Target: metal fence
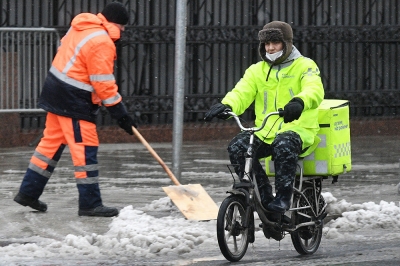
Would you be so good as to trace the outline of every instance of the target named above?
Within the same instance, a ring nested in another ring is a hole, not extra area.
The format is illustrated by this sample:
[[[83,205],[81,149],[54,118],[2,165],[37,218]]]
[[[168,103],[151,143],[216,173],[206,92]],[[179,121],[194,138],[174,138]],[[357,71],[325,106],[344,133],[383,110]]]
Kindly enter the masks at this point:
[[[185,122],[197,121],[210,106],[226,94],[241,77],[248,66],[259,61],[257,33],[270,20],[281,20],[291,23],[294,33],[294,44],[306,56],[315,60],[320,67],[327,98],[349,99],[351,103],[351,117],[400,116],[400,63],[398,59],[400,54],[400,2],[396,0],[367,0],[363,1],[347,0],[274,1],[258,0],[189,0],[188,4],[185,88]],[[163,124],[172,122],[174,73],[175,0],[121,0],[131,13],[130,23],[117,46],[118,55],[115,72],[119,87],[130,112],[145,124]],[[0,15],[0,25],[10,27],[47,27],[56,28],[61,36],[65,33],[72,18],[80,12],[98,13],[110,0],[56,0],[50,1],[0,0],[2,11]],[[98,119],[100,125],[113,123],[105,111]],[[23,124],[34,126],[35,115],[26,115],[22,118],[31,121]],[[41,72],[36,72],[37,83],[46,76]],[[29,64],[24,64],[28,72],[34,70]],[[34,88],[27,83],[23,88]],[[37,62],[30,53],[31,62]],[[40,68],[47,72],[48,66]],[[35,97],[27,102],[34,103]],[[35,83],[33,76],[29,82]],[[31,95],[38,95],[32,90]]]
[[[0,112],[31,112],[44,111],[37,108],[37,101],[45,78],[55,53],[55,49],[59,41],[59,36],[56,29],[44,28],[0,28],[0,71],[1,75]]]

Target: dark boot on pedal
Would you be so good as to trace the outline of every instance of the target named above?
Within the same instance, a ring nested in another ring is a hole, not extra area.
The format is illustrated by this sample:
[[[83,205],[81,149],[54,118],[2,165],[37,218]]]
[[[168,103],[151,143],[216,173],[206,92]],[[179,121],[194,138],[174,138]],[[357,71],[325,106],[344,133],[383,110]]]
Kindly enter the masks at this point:
[[[118,209],[113,207],[108,207],[101,205],[100,206],[90,209],[79,209],[78,215],[81,216],[89,216],[106,217],[110,217],[117,216],[119,213]]]
[[[16,202],[23,206],[28,206],[32,208],[41,212],[46,212],[47,208],[47,205],[43,202],[37,199],[35,199],[20,192],[15,196],[14,201]]]
[[[260,194],[261,202],[264,208],[267,208],[268,204],[273,201],[274,197],[272,193],[272,186],[269,184],[271,183],[265,183],[259,186],[259,190]]]
[[[283,213],[288,210],[289,210],[290,207],[293,190],[291,186],[288,187],[280,188],[277,191],[275,199],[270,203],[268,204],[267,209],[268,210],[274,212]]]

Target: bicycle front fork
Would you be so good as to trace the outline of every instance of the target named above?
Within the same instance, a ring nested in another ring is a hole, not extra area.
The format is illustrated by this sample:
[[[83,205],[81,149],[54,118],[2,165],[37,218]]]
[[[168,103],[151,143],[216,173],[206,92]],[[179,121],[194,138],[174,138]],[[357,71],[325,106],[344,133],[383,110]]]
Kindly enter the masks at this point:
[[[249,157],[245,159],[245,167],[243,176],[243,180],[250,182],[248,181],[250,181],[249,176],[251,172],[252,160],[252,159],[253,158]]]

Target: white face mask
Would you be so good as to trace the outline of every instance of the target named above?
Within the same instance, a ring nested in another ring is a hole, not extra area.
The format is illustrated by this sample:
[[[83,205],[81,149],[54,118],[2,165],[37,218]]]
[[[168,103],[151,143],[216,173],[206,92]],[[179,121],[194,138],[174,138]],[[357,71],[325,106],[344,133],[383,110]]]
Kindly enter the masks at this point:
[[[273,62],[283,54],[283,50],[280,51],[272,54],[271,54],[267,52],[266,51],[266,55],[265,55],[267,59],[268,59],[272,62]]]

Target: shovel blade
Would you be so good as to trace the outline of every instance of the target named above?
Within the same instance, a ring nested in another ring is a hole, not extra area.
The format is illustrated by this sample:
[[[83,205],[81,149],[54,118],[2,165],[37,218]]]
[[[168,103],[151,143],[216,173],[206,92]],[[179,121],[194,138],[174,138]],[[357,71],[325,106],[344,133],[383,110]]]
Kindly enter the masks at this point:
[[[165,192],[182,213],[188,220],[212,220],[217,219],[218,211],[218,207],[200,184],[192,184],[188,185],[184,185],[164,187],[162,188]]]

